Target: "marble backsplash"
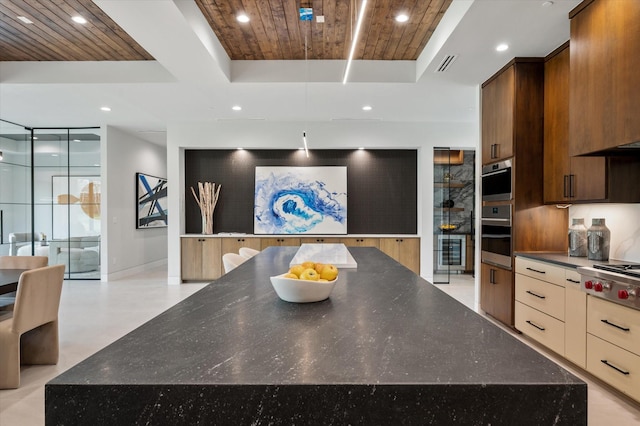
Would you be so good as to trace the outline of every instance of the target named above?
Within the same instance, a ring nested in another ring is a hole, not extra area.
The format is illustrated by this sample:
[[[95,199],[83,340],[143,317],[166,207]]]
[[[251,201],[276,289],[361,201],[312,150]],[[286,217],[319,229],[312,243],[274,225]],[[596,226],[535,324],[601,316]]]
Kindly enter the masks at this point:
[[[621,260],[631,262],[640,263],[640,204],[586,204],[584,205],[574,205],[569,208],[569,222],[567,228],[571,223],[573,218],[584,218],[585,226],[589,228],[594,218],[606,218],[606,226],[611,230],[610,255],[610,259]]]

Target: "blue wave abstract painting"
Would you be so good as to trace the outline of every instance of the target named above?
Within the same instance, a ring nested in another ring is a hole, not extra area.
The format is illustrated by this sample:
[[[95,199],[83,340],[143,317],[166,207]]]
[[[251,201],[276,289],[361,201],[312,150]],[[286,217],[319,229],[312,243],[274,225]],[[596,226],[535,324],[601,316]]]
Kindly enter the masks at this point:
[[[327,167],[256,167],[254,214],[254,234],[347,234],[347,168],[340,166],[329,166]]]

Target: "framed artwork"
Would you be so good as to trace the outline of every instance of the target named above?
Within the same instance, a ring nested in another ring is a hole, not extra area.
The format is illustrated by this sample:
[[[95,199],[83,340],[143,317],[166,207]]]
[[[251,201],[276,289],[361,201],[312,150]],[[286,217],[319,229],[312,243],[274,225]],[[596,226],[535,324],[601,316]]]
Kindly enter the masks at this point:
[[[343,166],[301,167],[265,167],[257,166],[255,172],[254,225],[254,234],[347,234],[347,168]]]
[[[153,176],[142,173],[136,173],[136,197],[137,201],[136,216],[136,229],[143,229],[165,227],[168,225],[167,192],[167,179]]]
[[[100,209],[101,205],[100,176],[52,176],[52,232],[51,239],[65,239],[69,237],[82,236],[100,235]]]

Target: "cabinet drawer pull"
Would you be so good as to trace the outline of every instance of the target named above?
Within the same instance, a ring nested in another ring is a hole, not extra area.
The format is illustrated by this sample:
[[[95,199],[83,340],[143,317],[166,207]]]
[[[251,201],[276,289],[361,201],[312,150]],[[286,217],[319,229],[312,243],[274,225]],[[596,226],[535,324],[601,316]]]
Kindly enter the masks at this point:
[[[630,328],[620,326],[609,321],[605,319],[603,319],[600,321],[606,324],[626,332],[630,331]]]
[[[568,187],[569,178],[568,174],[563,176],[564,180],[563,197],[565,198],[569,198],[569,194]]]
[[[631,373],[628,371],[622,370],[622,369],[615,366],[610,363],[606,360],[601,360],[602,363],[624,375],[628,375]]]
[[[529,290],[527,290],[526,293],[527,293],[541,299],[546,299],[546,296],[539,295]]]
[[[574,187],[575,189],[574,179],[575,181],[575,175],[571,174],[569,176],[569,196],[570,198],[574,198],[575,196]]]
[[[535,324],[529,320],[527,320],[526,323],[527,323],[541,331],[545,331],[545,328],[543,327],[541,327]]]
[[[547,272],[538,270],[528,267],[526,269],[534,272],[542,274],[547,274],[545,273]]]
[[[567,277],[566,281],[577,284],[580,284],[580,281],[578,280],[576,280],[568,278]]]

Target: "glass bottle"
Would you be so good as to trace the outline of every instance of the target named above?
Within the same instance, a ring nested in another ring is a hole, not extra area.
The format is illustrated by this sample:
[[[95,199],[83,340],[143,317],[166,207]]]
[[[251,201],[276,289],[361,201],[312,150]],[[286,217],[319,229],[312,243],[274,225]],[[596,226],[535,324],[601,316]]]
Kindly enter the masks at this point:
[[[588,252],[588,260],[596,260],[603,261],[608,260],[610,248],[610,230],[606,227],[604,218],[592,219],[592,226],[587,230]]]
[[[587,257],[587,228],[585,227],[583,218],[572,218],[572,224],[569,228],[568,233],[569,256],[576,257]]]

